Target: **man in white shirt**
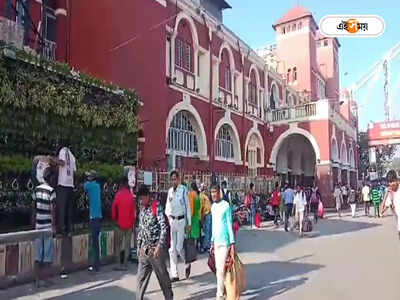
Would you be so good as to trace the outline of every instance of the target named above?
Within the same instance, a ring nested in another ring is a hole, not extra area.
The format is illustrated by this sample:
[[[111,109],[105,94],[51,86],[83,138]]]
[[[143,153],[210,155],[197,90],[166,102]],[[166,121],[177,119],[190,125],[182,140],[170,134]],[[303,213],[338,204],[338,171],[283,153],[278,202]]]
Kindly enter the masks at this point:
[[[74,177],[76,170],[76,161],[74,156],[69,147],[63,146],[59,151],[57,157],[53,160],[58,167],[58,181],[56,207],[57,233],[70,236],[71,234],[71,226],[73,193],[74,185]]]
[[[180,184],[180,179],[178,171],[172,171],[170,175],[173,186],[169,190],[165,209],[165,213],[169,220],[171,236],[169,254],[170,252],[170,264],[171,282],[179,281],[178,268],[178,254],[184,262],[185,260],[184,242],[185,236],[185,230],[187,226],[187,232],[191,232],[191,211],[189,203],[188,192],[187,188],[184,185]],[[191,265],[185,262],[186,267],[185,272],[186,278],[189,278],[191,269]]]
[[[306,195],[301,186],[297,184],[297,187],[294,199],[294,208],[296,218],[299,222],[299,232],[301,238],[303,235],[303,221],[305,208],[307,203],[306,199]]]
[[[365,183],[363,188],[362,189],[362,195],[364,203],[365,211],[365,215],[368,216],[369,216],[370,204],[370,189],[367,183]]]

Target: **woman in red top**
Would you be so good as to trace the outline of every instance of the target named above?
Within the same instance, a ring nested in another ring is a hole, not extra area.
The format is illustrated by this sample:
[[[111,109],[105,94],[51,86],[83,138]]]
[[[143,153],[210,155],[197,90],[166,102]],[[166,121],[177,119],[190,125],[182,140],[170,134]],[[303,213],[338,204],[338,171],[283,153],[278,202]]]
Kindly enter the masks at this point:
[[[281,200],[279,188],[279,184],[277,183],[276,182],[275,188],[271,196],[270,203],[270,204],[273,208],[275,218],[274,219],[274,223],[277,227],[278,226],[278,222],[279,210]]]

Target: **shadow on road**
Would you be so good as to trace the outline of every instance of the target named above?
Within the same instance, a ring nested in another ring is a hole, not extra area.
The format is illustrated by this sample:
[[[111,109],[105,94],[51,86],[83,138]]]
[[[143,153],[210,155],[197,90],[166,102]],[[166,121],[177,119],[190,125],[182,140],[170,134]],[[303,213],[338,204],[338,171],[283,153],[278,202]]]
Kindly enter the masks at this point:
[[[322,268],[322,265],[300,263],[271,261],[257,264],[249,264],[245,265],[247,284],[246,290],[242,295],[242,299],[268,299],[274,296],[287,292],[287,291],[305,283],[309,278],[311,272],[316,271]],[[210,288],[209,285],[211,284],[215,285],[216,281],[215,275],[209,272],[207,273],[193,277],[191,281],[201,282],[205,289],[198,292],[193,293],[189,291],[185,300],[190,300],[213,299],[216,293],[216,288]],[[190,285],[190,280],[185,285]]]
[[[109,286],[105,287],[93,289],[93,288],[78,291],[66,294],[52,298],[44,298],[47,300],[77,300],[75,299],[84,300],[107,300],[111,299],[124,300],[129,300],[136,299],[135,293],[133,292],[118,286]]]

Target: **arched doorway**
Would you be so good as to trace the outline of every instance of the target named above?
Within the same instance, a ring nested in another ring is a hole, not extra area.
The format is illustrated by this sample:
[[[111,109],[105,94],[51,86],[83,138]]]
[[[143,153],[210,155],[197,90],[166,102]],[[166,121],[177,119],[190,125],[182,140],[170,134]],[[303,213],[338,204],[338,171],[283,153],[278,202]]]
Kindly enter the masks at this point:
[[[292,186],[299,184],[306,186],[312,185],[314,183],[316,171],[316,154],[313,146],[307,137],[301,134],[295,133],[287,136],[280,144],[275,164],[277,175],[281,177],[282,182],[289,182]]]

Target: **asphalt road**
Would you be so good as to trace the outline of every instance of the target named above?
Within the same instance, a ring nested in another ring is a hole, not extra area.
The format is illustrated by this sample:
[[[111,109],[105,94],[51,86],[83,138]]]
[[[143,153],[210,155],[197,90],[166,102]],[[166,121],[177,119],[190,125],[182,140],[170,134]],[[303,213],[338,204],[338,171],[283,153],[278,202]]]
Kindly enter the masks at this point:
[[[400,243],[396,231],[394,217],[388,216],[382,219],[368,218],[363,216],[353,219],[346,213],[341,219],[332,214],[318,223],[313,232],[300,240],[296,233],[287,233],[280,229],[274,228],[271,223],[264,223],[263,228],[255,230],[240,229],[238,239],[239,254],[246,266],[247,280],[247,288],[241,299],[263,299],[289,300],[296,299],[319,300],[324,299],[359,300],[400,300]],[[55,279],[55,284],[51,289],[35,290],[31,284],[0,291],[0,299],[115,300],[127,300],[135,299],[136,281],[136,264],[131,264],[129,273],[124,273],[112,271],[112,266],[104,266],[100,275],[92,276],[85,272],[73,273],[67,280]],[[173,284],[175,299],[215,299],[216,288],[214,275],[210,273],[206,264],[207,256],[203,256],[193,265],[192,278]],[[147,299],[158,300],[163,298],[154,274],[148,287]]]

